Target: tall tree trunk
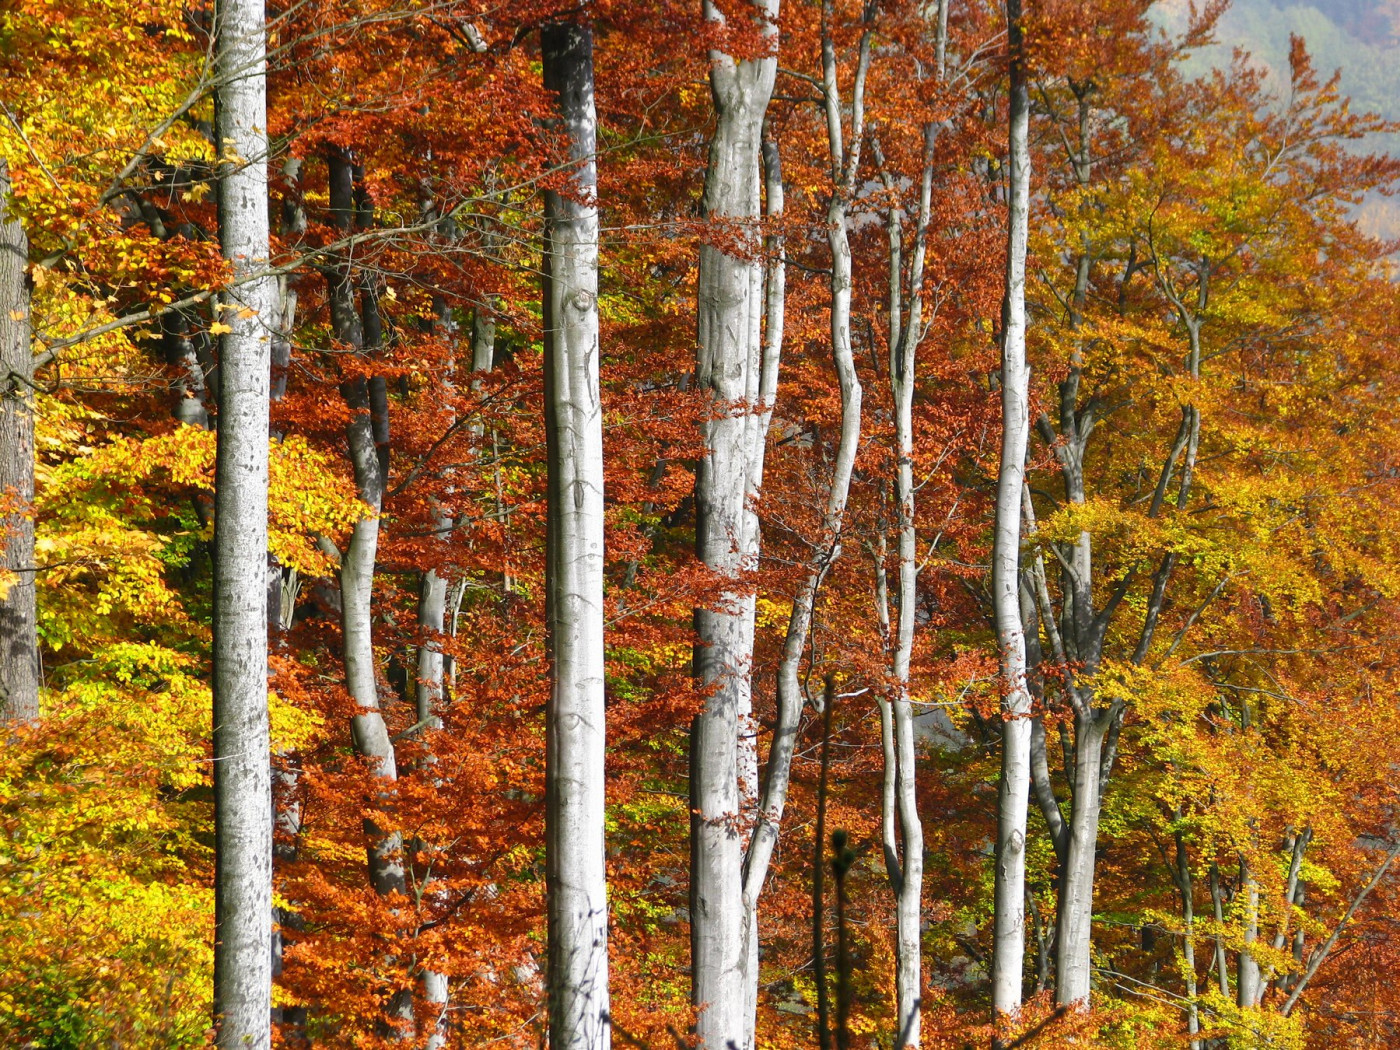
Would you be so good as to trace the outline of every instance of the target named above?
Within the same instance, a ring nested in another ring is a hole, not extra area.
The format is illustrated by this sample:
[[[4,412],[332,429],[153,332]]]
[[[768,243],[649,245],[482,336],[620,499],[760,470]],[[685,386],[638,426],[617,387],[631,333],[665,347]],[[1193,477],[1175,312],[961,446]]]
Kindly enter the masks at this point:
[[[352,415],[346,429],[347,447],[358,496],[370,513],[355,525],[338,567],[341,596],[342,652],[347,690],[358,709],[351,721],[352,744],[358,756],[367,760],[381,786],[375,801],[383,802],[391,796],[398,772],[394,746],[380,708],[372,626],[373,590],[382,505],[387,479],[384,474],[383,425],[376,436],[376,417],[384,418],[382,407],[376,414],[375,380],[355,377],[342,382],[340,392]],[[359,309],[355,308],[358,282],[351,261],[342,258],[326,268],[332,331],[337,340],[359,354],[374,350],[380,326],[372,289],[364,288]],[[369,880],[379,895],[407,893],[401,830],[383,828],[371,813],[363,819]],[[356,172],[349,155],[334,149],[327,155],[330,211],[333,224],[344,234],[364,223],[365,216],[356,206]],[[385,1033],[402,1039],[413,1032],[412,995],[402,988],[388,1002],[382,1027]]]
[[[760,952],[758,906],[777,839],[790,782],[791,762],[800,723],[803,699],[796,689],[778,696],[777,715],[756,824],[744,859],[743,899],[746,934],[744,1023],[746,1048],[755,1045]],[[765,435],[771,421],[779,374],[786,303],[786,267],[783,238],[777,230],[766,238],[764,346],[758,417],[760,435]],[[776,226],[785,207],[779,146],[764,128],[762,149],[765,184],[765,217]],[[751,492],[761,489],[763,462],[761,455],[749,466],[757,475],[749,480]],[[751,513],[754,541],[757,545],[757,515]]]
[[[442,728],[441,708],[446,699],[446,658],[442,650],[442,640],[447,634],[449,580],[434,567],[422,573],[417,612],[419,635],[416,664],[415,723],[425,744],[424,766],[432,766],[436,761],[432,748],[432,733]],[[423,996],[430,1009],[426,1050],[441,1050],[446,1044],[450,985],[448,974],[425,967],[418,975]],[[453,329],[450,309],[440,296],[433,296],[429,330],[451,340]],[[434,504],[433,521],[440,540],[449,537],[454,524],[449,512]],[[444,384],[448,392],[453,389],[452,373],[455,369],[455,349]],[[432,880],[427,875],[417,889],[421,898]]]
[[[272,761],[272,784],[274,800],[274,863],[293,863],[297,860],[303,813],[299,796],[300,764],[299,756],[282,751],[275,754]],[[269,401],[275,404],[285,396],[292,355],[298,296],[296,280],[285,273],[277,278],[278,303],[277,322],[270,345]],[[269,551],[267,562],[269,652],[286,651],[300,584],[298,570],[284,565]],[[301,160],[289,157],[283,164],[283,175],[292,188],[282,202],[280,231],[285,243],[295,243],[306,230],[306,217],[299,186]],[[305,925],[295,908],[273,907],[273,980],[284,972],[285,928],[299,928]],[[272,1022],[282,1025],[283,1040],[294,1045],[305,1038],[307,1011],[305,1006],[273,1007]],[[272,425],[269,432],[273,442],[280,442],[284,435]]]
[[[245,280],[269,263],[264,5],[261,0],[225,0],[216,8],[216,139],[224,144],[220,167],[218,212],[221,251],[240,285],[223,295],[223,320],[232,330],[221,337],[219,417],[215,502],[213,643],[213,771],[215,802],[215,1022],[218,1047],[265,1048],[270,1045],[272,941],[272,814],[267,697],[267,503],[269,436],[270,333],[276,328],[277,292],[275,277]]]
[[[840,552],[844,515],[861,434],[862,390],[855,365],[850,328],[852,274],[847,210],[859,164],[863,134],[864,84],[870,58],[870,31],[862,36],[852,101],[851,147],[845,149],[834,44],[831,35],[831,4],[823,6],[823,59],[825,104],[833,185],[828,211],[828,236],[833,262],[830,280],[830,338],[842,405],[840,436],[822,519],[822,532],[793,602],[777,675],[777,725],[769,759],[764,793],[745,866],[744,915],[747,936],[743,970],[745,987],[744,1048],[755,1045],[759,949],[757,903],[777,839],[789,781],[793,744],[803,705],[800,671],[821,585]],[[771,417],[778,370],[783,303],[773,299],[775,274],[770,272],[764,377],[772,373],[760,396],[764,407],[753,416],[762,424],[755,440],[761,443]],[[775,201],[781,206],[781,176],[775,143],[763,142],[769,218],[778,218]],[[756,491],[762,473],[749,487]]]
[[[833,673],[826,674],[821,715],[822,732],[820,754],[816,820],[813,853],[812,907],[812,968],[816,997],[816,1023],[820,1050],[831,1050],[830,1010],[825,939],[825,908],[826,818],[829,793],[830,748],[836,691]]]
[[[743,9],[746,21],[761,34],[772,53],[738,59],[717,48],[709,52],[711,86],[717,121],[710,149],[702,204],[705,216],[723,228],[700,246],[697,297],[697,381],[712,401],[712,417],[703,424],[704,451],[695,476],[697,558],[722,582],[722,594],[695,612],[694,672],[708,699],[692,724],[690,743],[692,1000],[700,1009],[695,1032],[709,1050],[746,1049],[745,1023],[747,950],[743,894],[742,797],[752,797],[758,785],[751,721],[751,687],[755,599],[744,577],[756,567],[760,538],[750,501],[756,497],[766,436],[754,418],[763,379],[763,267],[752,227],[760,212],[760,131],[776,75],[779,0],[753,0]],[[727,18],[713,2],[703,0],[704,19],[719,31]],[[734,226],[745,244],[727,254]]]
[[[396,754],[380,709],[372,627],[372,595],[385,479],[374,432],[372,382],[361,377],[342,382],[341,393],[352,414],[347,427],[347,445],[358,496],[371,512],[354,526],[349,543],[340,561],[342,640],[346,687],[358,707],[351,726],[356,753],[370,761],[376,777],[390,785],[397,780]],[[359,353],[370,349],[362,317],[356,309],[354,276],[347,261],[328,273],[332,328],[337,339]],[[372,817],[365,818],[369,875],[375,890],[382,894],[405,892],[401,833],[382,831]],[[348,157],[334,152],[328,158],[330,177],[330,206],[334,222],[344,232],[354,226],[353,169]]]
[[[604,471],[599,380],[598,239],[592,28],[580,20],[547,24],[541,32],[544,88],[558,92],[558,115],[574,168],[569,193],[546,192],[543,306],[548,487],[546,603],[552,680],[547,715],[546,764],[546,853],[549,952],[548,981],[550,1046],[555,1050],[605,1050],[610,1045],[604,821],[605,747],[603,608],[604,532]]]
[[[0,720],[11,723],[32,721],[39,716],[39,669],[35,575],[35,536],[33,515],[35,451],[34,437],[33,356],[31,347],[28,276],[28,240],[22,225],[9,210],[10,180],[7,162],[0,158],[0,308],[0,444],[0,497],[6,512],[0,515],[0,541],[3,545],[8,580],[1,582],[0,609]]]
[[[885,769],[882,814],[883,843],[888,877],[896,900],[896,985],[897,1015],[896,1048],[919,1046],[922,986],[921,945],[923,866],[923,831],[917,808],[914,717],[908,689],[913,648],[918,575],[915,488],[913,473],[914,434],[912,412],[918,345],[923,331],[923,286],[927,231],[932,201],[933,151],[937,130],[931,122],[924,130],[924,150],[914,242],[908,277],[908,305],[904,303],[903,214],[901,206],[893,205],[887,218],[889,245],[889,374],[894,412],[895,494],[898,507],[897,576],[898,620],[890,651],[895,693],[882,707],[882,746]],[[882,171],[887,191],[896,194],[899,187],[890,173]],[[888,613],[881,613],[888,634]]]
[[[1290,931],[1294,918],[1295,910],[1301,913],[1304,902],[1305,886],[1301,876],[1303,859],[1313,834],[1312,828],[1304,828],[1301,832],[1289,834],[1285,841],[1285,847],[1290,850],[1291,855],[1284,895],[1285,909],[1277,924],[1272,946],[1275,952],[1282,952],[1291,940],[1294,961],[1298,964],[1296,973],[1301,971],[1302,951],[1303,946],[1301,926]],[[1282,992],[1287,993],[1291,987],[1293,975],[1286,973],[1279,977],[1279,987]],[[1260,998],[1261,1002],[1267,995],[1274,972],[1272,968],[1263,983]]]
[[[431,566],[421,576],[417,620],[420,634],[416,661],[416,724],[425,729],[441,729],[441,720],[437,713],[445,697],[445,659],[440,642],[447,632],[448,578]],[[434,296],[428,330],[446,339],[452,339],[453,326],[449,306],[440,296]],[[433,507],[433,525],[439,542],[450,538],[454,525],[450,512],[435,503]],[[444,392],[450,394],[454,391],[455,347],[443,381]],[[450,418],[449,426],[455,425],[455,415]]]
[[[1003,316],[1001,390],[1003,430],[998,480],[992,572],[992,591],[1002,673],[1003,749],[998,808],[995,884],[995,911],[992,974],[995,1019],[1016,1016],[1021,1004],[1024,951],[1025,839],[1030,770],[1031,707],[1019,597],[1019,563],[1023,477],[1029,429],[1029,370],[1026,360],[1025,292],[1030,172],[1028,140],[1029,90],[1024,62],[1021,0],[1006,0],[1011,66],[1010,70],[1008,248]]]

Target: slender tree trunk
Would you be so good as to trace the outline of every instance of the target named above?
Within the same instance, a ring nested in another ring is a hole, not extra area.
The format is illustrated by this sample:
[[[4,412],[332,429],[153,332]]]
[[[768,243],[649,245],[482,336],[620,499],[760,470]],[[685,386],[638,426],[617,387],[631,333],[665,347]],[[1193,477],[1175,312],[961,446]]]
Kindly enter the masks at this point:
[[[1262,989],[1260,965],[1254,954],[1253,947],[1259,940],[1259,894],[1258,887],[1247,859],[1242,855],[1240,859],[1240,892],[1244,901],[1243,934],[1243,944],[1239,953],[1237,968],[1237,1006],[1242,1010],[1257,1009]]]
[[[592,31],[587,24],[579,21],[548,24],[541,33],[545,89],[558,92],[558,114],[574,167],[570,195],[547,192],[544,265],[545,392],[548,451],[547,609],[552,685],[547,717],[546,812],[549,960],[548,974],[550,1046],[555,1050],[605,1050],[610,1045],[604,821],[605,734],[603,645],[604,471],[599,381],[598,230]]]
[[[821,714],[822,728],[815,837],[813,853],[812,914],[812,932],[813,948],[812,967],[817,1003],[817,1031],[820,1050],[831,1050],[831,1040],[829,991],[826,978],[825,911],[826,817],[829,787],[830,745],[836,694],[833,675],[827,673]]]
[[[1289,850],[1290,858],[1283,898],[1284,908],[1278,920],[1272,942],[1273,953],[1282,953],[1288,942],[1294,907],[1301,905],[1301,885],[1300,876],[1303,859],[1312,836],[1310,827],[1299,833],[1290,832],[1286,837],[1284,845]],[[1276,973],[1275,969],[1271,964],[1262,975],[1256,1001],[1261,1005],[1267,996]],[[1286,974],[1279,982],[1281,988],[1286,990],[1287,978]]]
[[[173,415],[180,422],[207,430],[210,426],[210,417],[204,402],[206,391],[204,367],[201,363],[194,339],[191,335],[189,317],[184,311],[175,311],[160,319],[166,362],[175,369],[176,375],[173,385]]]
[[[388,786],[397,780],[397,764],[393,745],[380,708],[372,626],[373,587],[381,511],[386,482],[374,433],[372,383],[363,377],[342,382],[341,393],[352,413],[347,429],[347,445],[358,496],[371,512],[355,525],[340,564],[342,639],[346,686],[358,709],[351,726],[356,754],[369,760],[377,778]],[[328,274],[332,329],[337,339],[359,353],[370,349],[365,325],[355,305],[355,279],[347,261]],[[365,817],[370,881],[379,894],[405,893],[401,832],[381,830],[373,817]],[[354,173],[349,159],[340,153],[329,154],[330,206],[335,225],[347,232],[354,227]]]
[[[416,724],[425,729],[440,729],[442,723],[438,712],[444,697],[444,657],[440,641],[445,633],[448,581],[434,569],[428,569],[422,576],[416,617],[420,635],[416,663],[417,688],[415,694]],[[440,511],[434,515],[434,527],[444,533],[452,527],[451,518]]]
[[[0,537],[9,578],[0,584],[0,720],[10,723],[34,721],[39,715],[39,667],[35,578],[35,537],[33,513],[35,453],[34,434],[33,365],[30,330],[27,236],[20,221],[9,212],[10,179],[7,163],[0,158],[0,308],[0,462]]]
[[[844,149],[834,47],[826,33],[823,55],[829,146],[833,176],[828,238],[833,260],[830,282],[830,336],[841,401],[840,434],[822,518],[822,532],[792,605],[776,682],[778,725],[769,759],[768,778],[746,869],[745,918],[748,934],[744,970],[745,991],[745,1047],[755,1041],[758,971],[757,899],[776,843],[790,774],[792,747],[803,704],[800,672],[821,585],[840,553],[845,510],[861,434],[862,390],[855,364],[850,327],[852,255],[849,240],[848,201],[859,166],[863,119],[863,88],[869,63],[871,34],[867,32],[862,40],[852,103],[852,140],[850,150]],[[781,338],[782,303],[770,301],[768,313],[769,348],[765,352],[765,364],[772,363],[772,382],[762,394],[764,408],[753,415],[766,433],[776,386],[778,342]],[[765,166],[769,172],[770,219],[774,200],[781,202],[781,186],[772,185],[777,165],[776,148],[765,143]],[[756,491],[761,475],[749,487]],[[757,551],[756,520],[753,548]],[[762,432],[752,440],[762,442]]]
[[[1214,939],[1214,961],[1220,994],[1228,999],[1230,992],[1228,962],[1222,933],[1216,932]],[[1213,912],[1213,916],[1217,930],[1223,929],[1224,919],[1224,889],[1221,883],[1218,866],[1212,862],[1209,874]]]
[[[339,566],[343,660],[347,690],[358,709],[350,724],[355,753],[367,761],[380,786],[375,801],[383,803],[392,797],[398,773],[395,749],[380,707],[372,625],[374,577],[382,506],[387,480],[384,471],[388,439],[382,422],[376,435],[376,416],[385,419],[382,405],[376,413],[375,380],[357,376],[342,382],[340,392],[352,415],[346,429],[347,447],[358,496],[370,513],[355,525]],[[380,327],[373,289],[363,288],[358,311],[355,294],[360,284],[349,259],[340,259],[326,269],[332,330],[336,340],[360,355],[376,348]],[[363,819],[369,880],[380,896],[407,894],[401,830],[383,828],[372,812]],[[356,207],[356,170],[348,155],[336,149],[327,154],[331,221],[344,233],[368,223],[365,209]],[[414,1027],[412,993],[400,988],[386,1005],[381,1030],[392,1038],[412,1038]]]
[[[416,656],[417,688],[415,692],[416,724],[429,730],[441,728],[441,720],[437,712],[445,699],[445,659],[440,641],[446,635],[449,584],[447,578],[431,566],[421,575],[417,619],[420,637]],[[453,328],[449,306],[440,296],[434,296],[428,330],[446,339],[451,339]],[[451,515],[436,503],[433,508],[433,524],[438,541],[449,539],[454,525]],[[454,391],[455,349],[454,356],[448,365],[442,391],[447,395]],[[455,416],[449,420],[449,427],[455,420]]]
[[[1176,852],[1174,878],[1180,895],[1183,929],[1182,950],[1188,1033],[1190,1050],[1201,1050],[1199,1008],[1197,1003],[1198,987],[1195,950],[1193,886],[1188,852],[1184,836],[1179,830],[1175,835]]]
[[[992,572],[993,601],[1001,661],[1003,704],[1003,753],[999,795],[995,882],[995,914],[992,973],[994,1018],[1015,1017],[1021,1005],[1024,954],[1025,836],[1030,776],[1031,701],[1028,687],[1025,643],[1019,600],[1019,560],[1024,468],[1029,429],[1029,370],[1026,360],[1025,284],[1029,202],[1030,164],[1028,143],[1029,93],[1023,57],[1020,0],[1008,0],[1006,7],[1010,33],[1011,69],[1009,132],[1010,179],[1008,211],[1008,252],[1003,316],[1001,390],[1003,431],[998,481]]]
[[[743,904],[746,936],[744,1026],[744,1047],[755,1046],[760,951],[758,906],[778,836],[790,782],[791,764],[803,707],[801,692],[795,689],[785,694],[779,690],[776,720],[756,823],[744,860],[743,881]],[[755,415],[756,433],[752,440],[763,443],[770,425],[778,381],[785,315],[786,269],[783,238],[777,230],[766,238],[764,346],[760,379],[760,406]],[[781,220],[785,203],[778,143],[764,131],[762,146],[763,168],[765,180],[765,217],[774,225]],[[749,490],[757,494],[762,485],[763,456],[751,458]],[[749,547],[759,549],[758,514],[750,507],[746,512]]]
[[[723,585],[717,599],[695,610],[694,674],[709,696],[692,724],[690,754],[692,1000],[700,1010],[695,1032],[709,1050],[747,1049],[745,1013],[749,939],[745,926],[741,796],[752,796],[758,786],[750,708],[755,598],[745,578],[756,566],[760,538],[752,511],[766,438],[754,417],[764,376],[762,321],[764,310],[763,271],[752,226],[760,213],[760,132],[776,73],[778,0],[753,0],[743,11],[774,52],[740,60],[715,48],[709,54],[716,127],[710,146],[703,201],[704,214],[720,228],[700,248],[697,299],[697,381],[712,403],[712,416],[702,425],[705,450],[696,475],[696,556]],[[727,18],[710,0],[703,0],[704,18],[713,26],[722,26]],[[745,245],[733,254],[725,253],[736,228]]]
[[[909,684],[914,635],[918,573],[913,464],[914,438],[912,410],[918,345],[923,328],[922,289],[932,190],[935,125],[925,127],[925,145],[914,247],[910,264],[907,318],[903,301],[903,216],[897,206],[888,215],[889,257],[889,373],[895,421],[895,484],[898,509],[898,619],[891,652],[895,694],[882,708],[882,737],[885,767],[885,789],[882,795],[882,824],[887,870],[896,901],[896,950],[897,1048],[919,1046],[922,985],[921,946],[923,867],[923,830],[917,807],[914,723]],[[898,192],[891,178],[886,178],[887,190]]]
[[[428,1008],[428,1015],[425,1019],[428,1036],[425,1043],[425,1050],[442,1050],[447,1045],[448,1027],[448,1012],[450,999],[449,976],[445,973],[429,969],[422,972],[421,981],[423,996]]]
[[[448,581],[432,568],[422,576],[417,614],[420,637],[417,655],[417,688],[415,694],[415,723],[428,742],[427,766],[436,760],[431,752],[431,732],[443,728],[439,711],[444,698],[445,671],[444,656],[440,644],[446,622]],[[423,997],[428,1006],[426,1050],[441,1050],[446,1044],[446,1023],[449,998],[448,974],[425,967],[418,975]],[[452,520],[440,512],[433,517],[438,529],[450,529]],[[418,892],[428,890],[425,884]]]
[[[303,812],[299,796],[300,758],[281,750],[272,757],[274,863],[293,863],[297,859]],[[277,278],[277,323],[270,342],[269,401],[274,404],[285,397],[295,329],[298,289],[293,276],[285,274]],[[297,569],[284,565],[269,551],[267,565],[269,652],[285,651],[293,623],[296,597],[300,586]],[[306,217],[299,193],[300,160],[291,157],[283,164],[283,175],[294,188],[282,202],[281,234],[288,241],[293,241],[306,230]],[[305,926],[296,909],[273,906],[273,980],[284,972],[285,929]],[[305,1038],[307,1014],[306,1006],[273,1007],[272,1023],[282,1025],[283,1040],[294,1045]],[[282,440],[283,434],[270,424],[270,437],[274,443]]]
[[[271,339],[277,312],[275,277],[245,282],[223,296],[222,321],[233,329],[221,337],[219,417],[215,502],[213,646],[213,771],[215,802],[215,1022],[218,1047],[265,1048],[270,1045],[272,941],[272,811],[267,700],[267,508]],[[239,279],[266,267],[269,259],[265,52],[265,16],[262,0],[225,0],[216,8],[216,134],[224,145],[219,184],[219,229],[221,252]]]
[[[432,750],[432,733],[442,728],[440,710],[446,699],[446,661],[441,641],[446,636],[449,581],[433,567],[422,574],[417,613],[419,639],[416,664],[415,723],[426,745],[425,766],[431,766],[437,762]],[[441,1050],[446,1044],[446,1026],[450,987],[447,974],[425,967],[419,977],[423,997],[430,1009],[427,1025],[426,1050]],[[431,330],[450,340],[453,328],[449,308],[441,297],[435,296],[432,301]],[[448,537],[453,526],[452,518],[442,507],[434,506],[433,520],[440,539]],[[453,389],[451,375],[456,360],[448,366],[448,378],[443,382],[448,393]],[[432,880],[426,877],[418,892],[425,894]]]

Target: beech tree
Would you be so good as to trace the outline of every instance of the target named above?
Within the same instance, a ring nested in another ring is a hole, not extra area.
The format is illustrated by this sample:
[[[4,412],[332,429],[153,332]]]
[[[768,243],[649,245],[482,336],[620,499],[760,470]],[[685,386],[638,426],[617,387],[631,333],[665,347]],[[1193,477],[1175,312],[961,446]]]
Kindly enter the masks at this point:
[[[216,133],[220,144],[218,194],[219,244],[234,281],[220,299],[219,418],[215,495],[213,650],[213,768],[216,840],[214,1009],[217,1044],[222,1047],[269,1047],[271,1035],[272,810],[268,708],[266,553],[268,549],[269,390],[277,283],[266,271],[271,258],[267,201],[266,28],[262,0],[237,0],[218,6],[214,30],[218,75]]]
[[[39,716],[39,656],[35,597],[34,528],[33,513],[35,457],[33,407],[34,360],[29,331],[28,240],[18,216],[13,214],[8,163],[0,158],[0,268],[0,368],[5,372],[0,389],[0,491],[7,503],[3,516],[5,564],[4,593],[0,598],[0,719],[6,722],[26,722]]]
[[[758,790],[757,751],[751,722],[755,595],[745,577],[755,569],[760,544],[759,523],[753,503],[759,496],[767,436],[763,400],[776,392],[776,357],[765,361],[765,350],[777,350],[780,341],[763,342],[764,298],[760,238],[754,225],[761,213],[760,133],[777,71],[778,0],[753,0],[732,17],[707,0],[702,13],[717,44],[709,49],[710,81],[716,124],[710,144],[701,206],[707,227],[699,250],[696,377],[711,403],[702,431],[705,448],[695,476],[696,557],[714,573],[720,589],[711,602],[695,609],[694,673],[708,695],[692,726],[690,748],[692,1001],[699,1008],[695,1031],[706,1046],[747,1048],[745,1011],[753,959],[748,958],[750,936],[745,919],[742,824]]]
[[[1000,390],[1002,413],[1002,438],[998,474],[992,577],[994,612],[1001,659],[1002,720],[1002,761],[998,806],[993,957],[993,1009],[997,1015],[1014,1018],[1021,1004],[1025,932],[1026,811],[1030,780],[1031,707],[1020,605],[1020,560],[1022,507],[1026,450],[1029,437],[1029,368],[1026,358],[1026,260],[1030,199],[1030,163],[1029,140],[1030,84],[1025,64],[1023,10],[1018,0],[1006,4],[1010,61],[1007,208],[1008,239],[1005,290],[1002,316]]]
[[[610,1044],[608,977],[608,909],[604,852],[604,764],[606,728],[603,667],[603,498],[604,474],[599,376],[597,179],[592,30],[584,21],[547,23],[542,32],[544,87],[558,93],[558,117],[568,156],[568,182],[546,192],[543,313],[548,464],[547,617],[552,680],[547,717],[546,792],[546,846],[549,905],[549,1028],[552,1046],[605,1050]]]
[[[6,533],[11,601],[32,569],[34,642],[6,651],[5,676],[34,670],[38,715],[7,719],[0,761],[0,1041],[6,1045],[203,1046],[218,993],[219,1040],[233,1039],[230,980],[246,981],[250,1043],[337,1048],[674,1044],[690,1027],[708,1046],[1263,1044],[1300,1049],[1396,1042],[1395,735],[1400,576],[1397,328],[1391,247],[1353,221],[1353,202],[1395,184],[1400,163],[1365,151],[1386,123],[1355,112],[1296,42],[1284,81],[1243,59],[1197,73],[1217,4],[1168,36],[1146,2],[1025,7],[849,0],[783,8],[745,0],[346,6],[336,0],[247,15],[267,39],[265,140],[241,145],[218,125],[259,78],[215,69],[216,13],[150,0],[136,14],[102,0],[16,0],[0,34],[0,156],[6,163],[3,282],[8,422],[32,420],[32,450],[7,442]],[[209,789],[255,753],[274,776],[250,819],[271,819],[275,907],[228,913],[226,875],[259,855],[223,838]],[[227,597],[244,598],[267,739],[239,752],[209,701],[226,702]],[[261,523],[226,475],[236,445],[267,458]],[[247,968],[227,962],[234,913],[248,920]],[[231,237],[270,216],[266,245],[230,250]],[[243,586],[223,586],[232,543]],[[235,193],[266,159],[263,185]]]

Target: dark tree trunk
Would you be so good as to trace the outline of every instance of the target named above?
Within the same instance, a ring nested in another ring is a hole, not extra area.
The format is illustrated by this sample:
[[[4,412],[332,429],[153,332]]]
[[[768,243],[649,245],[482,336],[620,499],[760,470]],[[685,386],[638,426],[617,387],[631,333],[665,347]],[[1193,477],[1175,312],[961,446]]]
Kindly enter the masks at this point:
[[[8,165],[0,159],[0,206],[6,207],[0,222],[0,379],[0,525],[7,573],[0,581],[0,707],[0,718],[7,722],[30,722],[38,717],[39,660],[37,647],[33,517],[34,475],[33,357],[30,342],[29,295],[27,268],[28,241],[22,225],[3,202],[10,192]]]

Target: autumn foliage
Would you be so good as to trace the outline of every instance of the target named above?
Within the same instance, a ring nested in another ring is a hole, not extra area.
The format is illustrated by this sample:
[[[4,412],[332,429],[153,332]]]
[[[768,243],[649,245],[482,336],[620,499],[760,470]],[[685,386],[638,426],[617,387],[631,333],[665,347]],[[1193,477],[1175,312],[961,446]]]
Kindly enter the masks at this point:
[[[1386,123],[1355,111],[1296,39],[1288,69],[1263,70],[1246,56],[1198,75],[1183,61],[1208,41],[1222,5],[1206,5],[1179,39],[1163,35],[1147,2],[1027,2],[1033,181],[1028,296],[1032,418],[1025,545],[1036,723],[1049,799],[1030,804],[1026,1001],[1018,1046],[1373,1048],[1400,1043],[1395,739],[1400,735],[1400,333],[1394,249],[1357,229],[1352,206],[1395,188],[1400,161],[1372,151]],[[540,80],[539,28],[572,4],[330,0],[268,7],[273,259],[283,307],[274,338],[268,635],[275,805],[275,1038],[285,1047],[328,1047],[542,1045],[545,1023],[545,438],[540,293],[542,190],[568,191],[563,140]],[[209,3],[17,0],[0,13],[0,149],[14,188],[4,207],[25,226],[36,376],[35,528],[43,717],[7,728],[0,760],[0,1044],[48,1048],[202,1046],[210,1036],[213,921],[209,655],[220,287]],[[919,725],[918,804],[924,830],[923,1046],[989,1046],[988,972],[1001,714],[988,573],[1000,417],[998,355],[1006,244],[1006,22],[998,4],[948,0],[942,46],[935,3],[841,1],[825,35],[848,98],[864,33],[873,26],[862,161],[851,211],[853,348],[866,406],[846,517],[814,603],[790,798],[760,914],[759,1046],[816,1046],[811,910],[826,674],[835,676],[824,819],[855,851],[844,882],[849,994],[846,1045],[890,1047],[896,1034],[894,906],[881,845],[881,701],[893,695],[891,615],[915,620],[909,690]],[[694,385],[698,246],[749,243],[699,211],[712,115],[706,47],[761,48],[738,27],[718,42],[699,2],[593,0],[599,145],[601,364],[607,482],[608,859],[614,1044],[690,1046],[687,730],[705,699],[691,675],[694,612],[722,589],[696,560],[694,486],[707,403]],[[820,545],[842,410],[830,343],[829,155],[819,5],[787,0],[767,130],[781,152],[786,209],[762,228],[787,268],[783,360],[763,479],[753,674],[759,757],[772,743],[777,668],[795,595]],[[345,444],[355,384],[367,391],[385,485],[373,590],[373,657],[399,778],[388,788],[352,744],[337,566],[365,507]],[[1050,808],[1072,820],[1077,705],[1084,697],[1113,720],[1097,834],[1091,1013],[1054,1009],[1054,935],[1062,869]],[[916,608],[892,610],[899,461],[890,378],[890,215],[926,252],[913,415],[919,573]],[[406,892],[380,893],[366,870],[367,826],[400,834]],[[442,694],[424,718],[419,653],[443,655]],[[419,620],[425,575],[447,581],[444,628]],[[451,996],[440,1026],[423,975],[446,974]],[[915,228],[925,165],[932,187],[926,228]],[[828,942],[839,925],[828,874]]]

